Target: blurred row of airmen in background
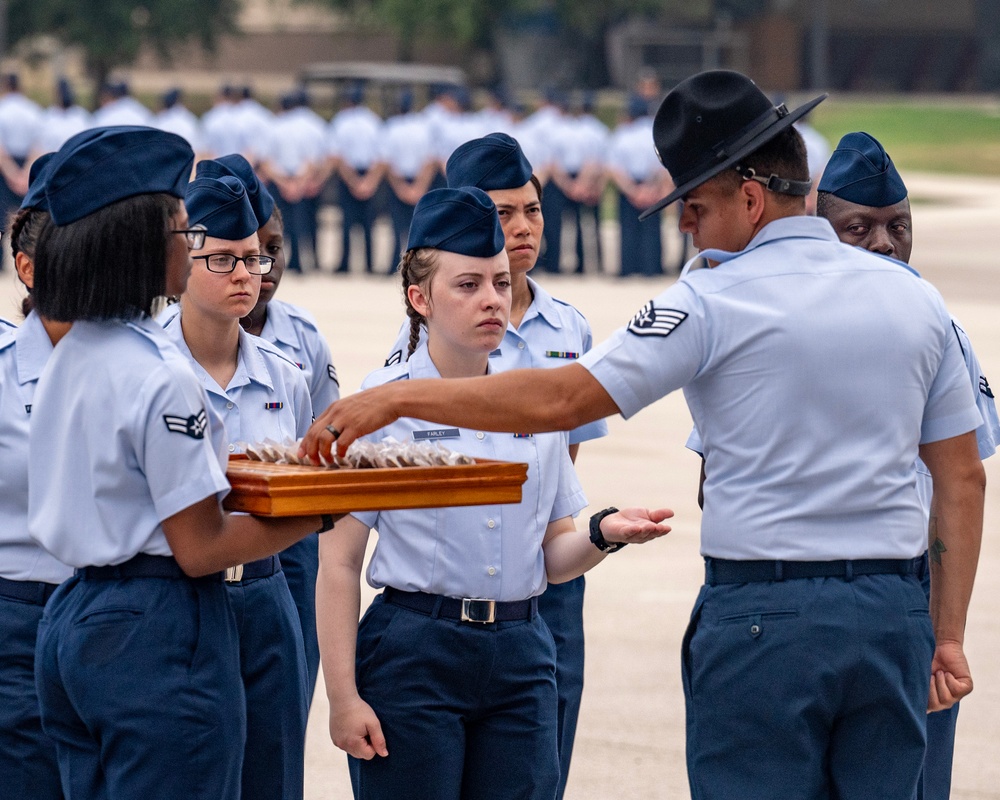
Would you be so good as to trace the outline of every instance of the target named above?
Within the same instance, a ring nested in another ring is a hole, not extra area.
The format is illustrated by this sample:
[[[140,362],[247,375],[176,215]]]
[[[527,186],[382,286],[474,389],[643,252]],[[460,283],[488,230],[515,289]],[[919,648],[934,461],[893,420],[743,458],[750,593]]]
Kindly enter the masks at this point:
[[[659,86],[647,80],[628,98],[613,131],[596,116],[593,93],[545,92],[538,107],[530,112],[492,92],[483,106],[474,110],[470,90],[457,86],[431,87],[428,104],[417,110],[412,90],[402,89],[395,95],[395,113],[383,119],[365,104],[365,86],[358,82],[343,91],[339,110],[329,122],[313,110],[304,89],[282,94],[274,111],[256,101],[251,88],[222,85],[209,110],[199,118],[185,106],[180,89],[166,91],[155,113],[130,95],[127,82],[107,83],[100,90],[97,110],[92,113],[78,105],[68,80],[58,81],[55,104],[44,109],[22,94],[15,74],[0,77],[0,200],[4,221],[26,192],[29,165],[38,155],[57,150],[69,137],[91,126],[146,125],[177,133],[189,141],[200,159],[231,153],[243,153],[270,189],[284,214],[288,270],[325,269],[338,273],[350,272],[352,232],[360,230],[367,273],[392,273],[406,240],[414,206],[425,191],[445,185],[444,164],[460,143],[494,132],[505,132],[518,140],[543,188],[544,245],[537,269],[550,273],[610,273],[626,276],[656,276],[679,270],[688,256],[686,242],[657,218],[639,224],[638,213],[671,190],[670,179],[651,146],[653,109],[659,101]],[[324,206],[340,207],[340,246],[337,264],[322,264],[318,242],[320,210]],[[621,231],[619,254],[602,253],[601,206],[610,185]],[[387,263],[377,263],[372,234],[376,220],[383,215],[391,222],[393,244]],[[829,154],[824,141],[812,130],[802,130],[817,162],[816,178]]]

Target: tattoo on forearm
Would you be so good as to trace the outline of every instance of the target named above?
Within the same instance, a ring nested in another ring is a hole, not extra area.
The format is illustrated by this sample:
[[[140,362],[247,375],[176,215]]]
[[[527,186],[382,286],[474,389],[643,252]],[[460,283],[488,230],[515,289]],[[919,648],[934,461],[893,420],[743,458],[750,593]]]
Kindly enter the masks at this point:
[[[929,548],[929,555],[931,560],[937,565],[941,565],[942,561],[942,554],[948,550],[940,538],[935,537]]]

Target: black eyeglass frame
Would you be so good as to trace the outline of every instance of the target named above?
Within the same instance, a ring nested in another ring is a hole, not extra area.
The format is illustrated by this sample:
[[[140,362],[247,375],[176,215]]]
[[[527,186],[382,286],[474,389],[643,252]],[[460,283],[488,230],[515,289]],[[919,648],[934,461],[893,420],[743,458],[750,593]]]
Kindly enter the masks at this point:
[[[189,250],[196,250],[204,247],[206,236],[207,238],[207,228],[200,225],[195,225],[187,229],[175,229],[168,231],[173,234],[184,234],[187,240]]]
[[[193,256],[191,258],[204,259],[207,270],[215,274],[230,274],[235,270],[236,264],[242,261],[249,274],[254,275],[264,275],[270,273],[272,267],[276,259],[272,257],[264,255],[252,254],[245,257],[238,257],[230,253],[210,253]],[[216,258],[222,256],[233,260],[229,269],[223,270],[213,269],[210,262],[210,258]],[[247,259],[258,259],[261,267],[261,271],[257,272],[251,269]]]

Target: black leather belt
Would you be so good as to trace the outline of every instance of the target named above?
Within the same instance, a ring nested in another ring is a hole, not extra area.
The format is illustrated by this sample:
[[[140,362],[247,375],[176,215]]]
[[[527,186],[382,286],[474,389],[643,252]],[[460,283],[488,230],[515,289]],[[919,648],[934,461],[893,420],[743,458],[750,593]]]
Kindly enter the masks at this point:
[[[537,613],[537,596],[521,601],[499,601],[470,598],[452,598],[421,592],[405,592],[387,586],[382,593],[385,602],[430,616],[484,624],[498,622],[533,619]]]
[[[921,576],[927,560],[921,557],[910,559],[872,559],[821,561],[778,561],[760,560],[738,561],[706,557],[705,583],[709,585],[791,580],[796,579],[827,577],[849,580],[858,576],[884,574],[911,575]]]
[[[0,597],[21,601],[41,606],[45,604],[58,585],[44,582],[12,580],[0,577]]]
[[[249,580],[268,577],[282,570],[278,555],[273,555],[267,558],[225,569],[224,578],[226,583],[238,583]]]
[[[187,576],[172,556],[158,556],[141,553],[120,564],[103,566],[91,566],[78,569],[74,573],[86,580],[112,580],[130,578],[186,578]]]

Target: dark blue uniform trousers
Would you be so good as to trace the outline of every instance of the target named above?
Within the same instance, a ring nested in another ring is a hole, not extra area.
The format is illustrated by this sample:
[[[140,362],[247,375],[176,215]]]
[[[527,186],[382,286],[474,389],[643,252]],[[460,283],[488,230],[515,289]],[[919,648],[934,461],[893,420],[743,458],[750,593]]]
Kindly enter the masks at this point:
[[[241,797],[245,800],[294,800],[304,795],[304,746],[308,711],[306,666],[299,619],[283,573],[279,570],[271,576],[225,584],[238,629],[240,671],[246,698],[246,744],[244,750]]]
[[[959,703],[948,709],[927,715],[927,742],[923,768],[914,796],[915,800],[947,800],[950,796],[954,747]],[[928,601],[930,597],[930,570],[925,570],[921,583]]]
[[[307,676],[306,681],[307,701],[310,705],[318,677],[320,656],[316,626],[316,583],[318,572],[318,534],[311,534],[280,553],[280,561],[284,575],[296,609],[301,628],[305,655]]]
[[[186,798],[236,800],[239,796],[245,726],[244,693],[239,676],[238,643],[234,619],[222,582],[217,574],[214,579],[158,578],[85,579],[74,576],[58,588],[47,605],[37,633],[36,682],[44,730],[55,741],[63,787],[67,800],[114,800],[130,798]]]
[[[682,649],[682,674],[687,707],[687,762],[693,800],[875,798],[882,800],[911,800],[923,760],[933,635],[925,597],[916,576],[872,575],[853,578],[811,578],[702,587]]]
[[[549,181],[544,188],[542,199],[542,211],[544,223],[543,236],[545,245],[538,263],[539,267],[545,272],[556,273],[560,272],[561,256],[561,244],[563,216],[568,200],[564,194],[553,181]]]
[[[367,800],[552,800],[558,784],[555,655],[551,634],[539,615],[530,620],[481,624],[438,618],[385,603],[380,594],[368,609],[359,625],[356,671],[359,693],[378,715],[386,740],[389,756],[354,762],[358,797]]]
[[[571,581],[560,584],[550,584],[538,600],[538,610],[551,632],[556,648],[556,677],[558,697],[558,748],[560,767],[560,777],[557,798],[563,798],[568,777],[584,682],[584,643],[583,610],[585,583],[584,575]]]
[[[620,247],[621,257],[620,276],[632,275],[653,276],[663,274],[662,262],[663,258],[660,219],[658,214],[640,223],[638,217],[642,210],[632,205],[625,196],[619,194]]]
[[[377,213],[377,194],[366,200],[360,200],[353,195],[344,181],[340,180],[339,185],[339,202],[343,213],[341,262],[336,271],[342,273],[348,272],[350,268],[351,232],[355,225],[361,225],[365,251],[365,270],[369,273],[373,273],[373,257],[372,232]],[[359,175],[364,175],[366,170],[358,170]]]
[[[38,698],[35,687],[34,666],[38,625],[42,617],[45,601],[55,587],[44,584],[0,580],[0,788],[0,794],[14,798],[34,798],[38,800],[58,800],[63,797],[54,742],[42,731]],[[37,589],[35,597],[27,597],[31,589]]]
[[[408,241],[410,227],[415,207],[401,200],[394,192],[390,191],[388,204],[393,231],[393,244],[391,256],[392,260],[386,274],[393,274],[401,257],[402,252]]]

